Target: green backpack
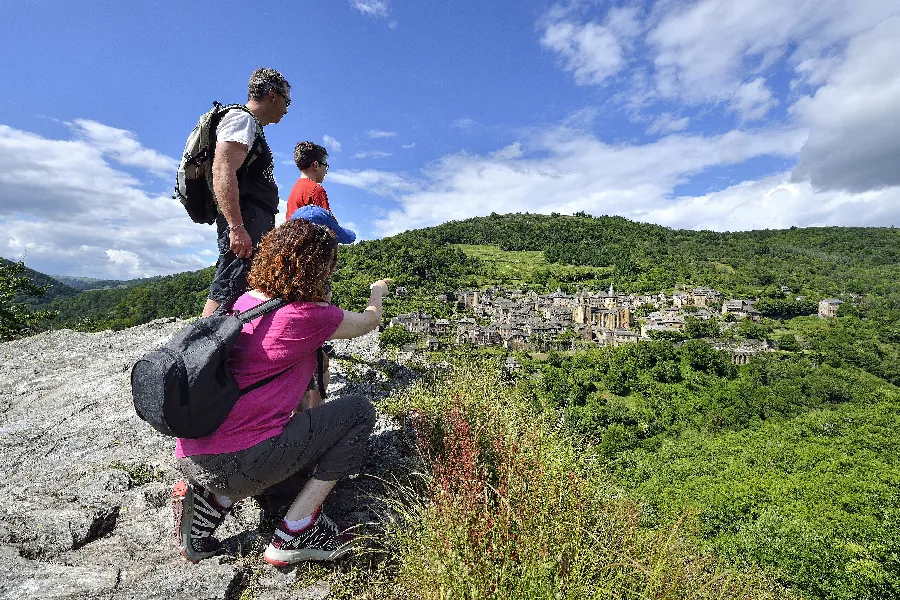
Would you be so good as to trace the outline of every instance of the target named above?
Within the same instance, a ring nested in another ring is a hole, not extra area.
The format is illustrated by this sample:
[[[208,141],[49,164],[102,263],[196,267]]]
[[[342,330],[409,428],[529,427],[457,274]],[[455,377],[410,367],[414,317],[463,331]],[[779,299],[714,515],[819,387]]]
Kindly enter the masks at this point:
[[[240,109],[252,114],[247,107],[241,104],[223,105],[214,101],[212,109],[202,115],[188,137],[177,173],[174,198],[179,200],[195,223],[211,224],[215,222],[218,212],[213,186],[212,166],[216,141],[216,129],[222,117],[231,109]]]

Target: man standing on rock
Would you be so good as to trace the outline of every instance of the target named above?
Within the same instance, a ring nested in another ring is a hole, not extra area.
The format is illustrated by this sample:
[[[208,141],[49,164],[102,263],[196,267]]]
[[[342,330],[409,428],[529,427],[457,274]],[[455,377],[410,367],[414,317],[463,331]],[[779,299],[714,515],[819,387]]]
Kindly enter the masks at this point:
[[[235,108],[227,112],[216,127],[216,143],[213,164],[213,186],[220,213],[216,220],[219,255],[215,274],[202,315],[209,316],[223,303],[232,299],[246,291],[251,256],[263,235],[273,229],[279,201],[278,189],[273,176],[273,156],[265,138],[263,127],[280,121],[287,112],[290,104],[290,84],[277,70],[261,67],[252,73],[248,87],[248,101],[244,109]]]

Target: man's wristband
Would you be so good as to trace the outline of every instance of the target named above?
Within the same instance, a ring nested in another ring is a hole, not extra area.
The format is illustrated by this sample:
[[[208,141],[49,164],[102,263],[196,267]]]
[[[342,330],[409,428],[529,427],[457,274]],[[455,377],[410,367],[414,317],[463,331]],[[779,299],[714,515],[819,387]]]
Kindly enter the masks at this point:
[[[244,224],[243,223],[239,223],[241,224],[233,225],[229,226],[229,231],[232,232],[238,229],[243,228],[244,228]]]

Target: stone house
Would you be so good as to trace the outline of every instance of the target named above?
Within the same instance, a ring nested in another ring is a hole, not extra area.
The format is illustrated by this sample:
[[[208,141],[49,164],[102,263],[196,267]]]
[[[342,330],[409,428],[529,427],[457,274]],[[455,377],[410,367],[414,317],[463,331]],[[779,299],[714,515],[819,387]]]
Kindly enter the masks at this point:
[[[459,292],[457,297],[458,303],[464,307],[473,308],[479,304],[479,293],[476,289],[472,291],[463,291]]]
[[[828,298],[819,302],[818,309],[818,316],[822,318],[836,317],[839,306],[844,303],[842,300],[835,298]]]
[[[433,332],[437,335],[447,335],[450,331],[451,325],[448,319],[436,319],[433,324]]]
[[[528,338],[523,330],[518,329],[513,331],[503,340],[503,345],[507,350],[514,351],[522,351],[529,348]]]
[[[749,318],[754,321],[758,322],[760,318],[760,314],[755,308],[755,301],[736,299],[724,301],[721,310],[721,314],[726,315],[730,314],[739,319]]]
[[[400,326],[413,333],[426,334],[431,333],[433,318],[426,313],[418,313],[414,312],[412,313],[402,314],[395,317],[389,323],[390,326]]]

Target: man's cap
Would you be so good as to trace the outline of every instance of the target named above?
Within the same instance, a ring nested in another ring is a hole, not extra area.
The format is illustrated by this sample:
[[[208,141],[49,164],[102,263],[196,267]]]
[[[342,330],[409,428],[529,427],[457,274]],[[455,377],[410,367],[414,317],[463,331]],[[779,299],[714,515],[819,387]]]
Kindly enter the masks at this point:
[[[335,235],[339,243],[346,244],[352,244],[356,239],[356,234],[351,230],[341,227],[332,213],[317,205],[306,205],[299,208],[291,215],[290,219],[303,219],[311,222],[315,224],[329,228]]]

